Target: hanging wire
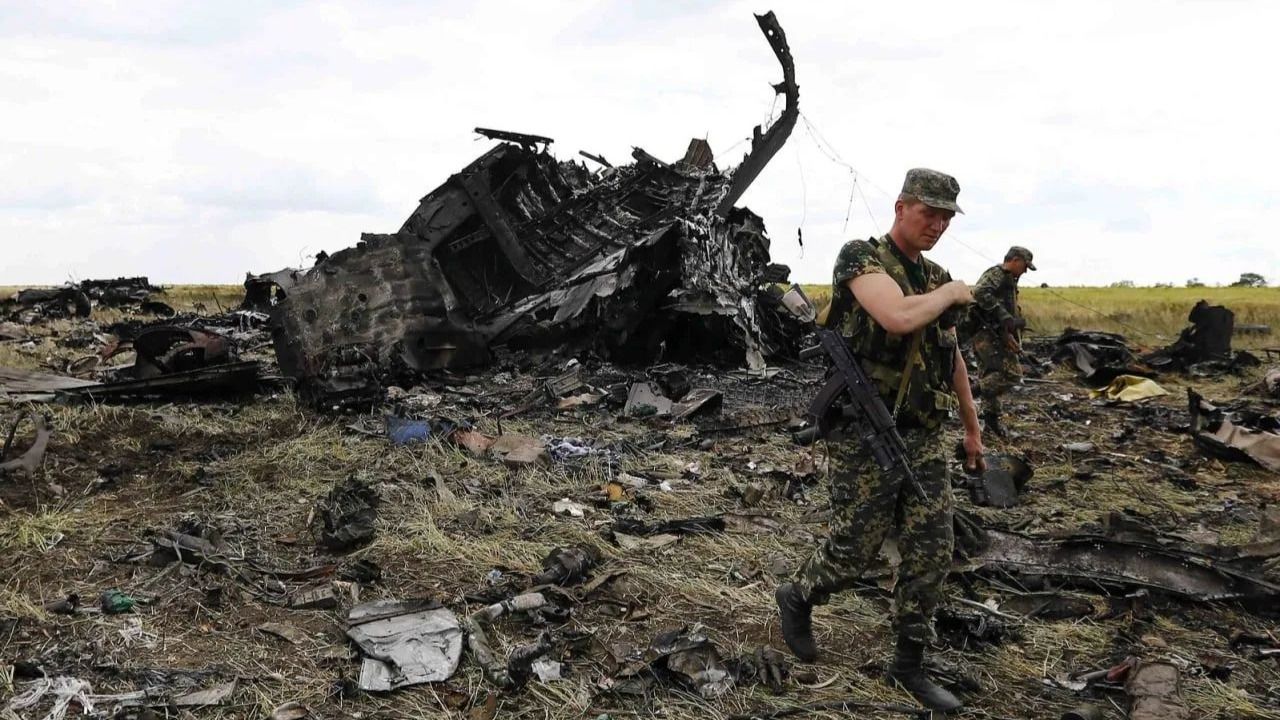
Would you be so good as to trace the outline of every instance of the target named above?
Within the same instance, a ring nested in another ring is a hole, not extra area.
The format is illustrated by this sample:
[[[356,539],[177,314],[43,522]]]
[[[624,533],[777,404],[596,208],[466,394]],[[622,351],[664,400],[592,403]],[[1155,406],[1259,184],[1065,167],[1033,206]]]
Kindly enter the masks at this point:
[[[802,231],[807,219],[807,185],[798,147],[793,147],[794,154],[799,174],[802,190],[802,216],[797,228],[797,240],[800,250],[800,258],[803,259],[804,255],[804,248]]]
[[[858,193],[862,200],[868,215],[871,218],[874,228],[875,226],[877,237],[883,234],[880,226],[868,202],[865,194],[862,190],[860,185],[856,185]],[[846,227],[847,225],[847,218],[846,216]]]
[[[880,235],[880,229],[865,194],[861,189],[861,185],[869,185],[875,190],[888,198],[897,197],[877,185],[863,174],[859,172],[843,159],[840,154],[804,114],[799,113],[807,133],[819,150],[831,161],[846,168],[853,177],[849,203],[851,209],[854,191],[858,193],[871,220]],[[1155,337],[1150,333],[1141,330],[1108,313],[1071,299],[1051,288],[1039,288],[1066,303],[1095,314],[1112,322],[1138,337]],[[959,238],[953,233],[951,237],[959,244],[979,257],[994,264],[999,263]],[[847,208],[845,222],[846,231],[849,218],[849,211]]]
[[[845,168],[851,178],[851,184],[842,234],[847,233],[848,224],[851,214],[855,194],[858,190],[859,173],[855,168],[841,158],[838,152],[828,144],[824,147],[825,140],[819,141],[820,134],[804,114],[799,113],[807,134],[814,145],[827,159],[836,164]],[[878,228],[878,224],[873,216],[871,216],[872,223]]]

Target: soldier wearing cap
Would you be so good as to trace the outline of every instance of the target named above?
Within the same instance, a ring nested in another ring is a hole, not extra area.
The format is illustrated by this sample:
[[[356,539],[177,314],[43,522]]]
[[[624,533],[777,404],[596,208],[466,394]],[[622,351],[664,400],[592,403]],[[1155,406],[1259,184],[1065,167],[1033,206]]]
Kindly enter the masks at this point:
[[[922,254],[935,246],[960,208],[955,204],[960,186],[953,177],[930,169],[910,169],[894,208],[894,224],[884,237],[848,242],[840,251],[833,273],[833,302],[824,324],[842,334],[892,412],[911,456],[918,481],[913,488],[886,473],[865,453],[856,437],[828,440],[832,510],[829,536],[790,581],[776,591],[784,640],[800,659],[811,662],[819,656],[811,624],[813,606],[825,603],[831,594],[850,588],[874,560],[891,529],[898,529],[901,561],[894,593],[893,625],[897,636],[896,656],[887,676],[932,710],[949,711],[961,706],[955,695],[929,681],[922,665],[925,647],[936,639],[931,620],[951,565],[954,541],[952,500],[943,427],[957,406],[963,425],[967,465],[981,469],[983,448],[977,414],[964,362],[958,352],[955,322],[961,307],[973,301],[968,287]]]
[[[974,351],[980,368],[979,385],[982,402],[982,420],[987,431],[1003,437],[1007,434],[1002,421],[1001,396],[1020,381],[1022,375],[1019,357],[1021,350],[1019,334],[1026,324],[1018,304],[1018,281],[1027,270],[1035,270],[1032,253],[1026,247],[1014,246],[1007,251],[1003,263],[986,270],[973,288],[974,303],[969,309]]]

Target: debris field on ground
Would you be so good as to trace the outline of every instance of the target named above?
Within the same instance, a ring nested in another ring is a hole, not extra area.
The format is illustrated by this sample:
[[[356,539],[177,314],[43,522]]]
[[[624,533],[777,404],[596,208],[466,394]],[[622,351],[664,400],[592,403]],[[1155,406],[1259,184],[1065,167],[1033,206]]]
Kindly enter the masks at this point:
[[[723,172],[700,140],[672,164],[637,149],[633,164],[615,166],[585,152],[600,168],[552,159],[544,137],[483,129],[497,145],[425,197],[400,230],[318,258],[314,268],[247,275],[242,303],[210,313],[135,277],[27,292],[0,304],[0,717],[459,717],[900,717],[920,714],[907,694],[884,683],[896,546],[891,538],[862,584],[814,613],[822,661],[800,664],[782,646],[773,593],[824,537],[829,512],[824,443],[802,444],[826,366],[785,288],[787,268],[770,263],[763,221],[734,203],[791,131],[799,95],[786,37],[770,12],[757,20],[783,70],[781,120],[761,129],[741,165]],[[1280,718],[1280,400],[1275,369],[1237,348],[1230,310],[1205,303],[1190,309],[1188,330],[1164,348],[1085,328],[1025,342],[1025,381],[1005,400],[1010,439],[987,438],[988,471],[969,476],[954,459],[957,551],[929,671],[963,696],[974,717]]]

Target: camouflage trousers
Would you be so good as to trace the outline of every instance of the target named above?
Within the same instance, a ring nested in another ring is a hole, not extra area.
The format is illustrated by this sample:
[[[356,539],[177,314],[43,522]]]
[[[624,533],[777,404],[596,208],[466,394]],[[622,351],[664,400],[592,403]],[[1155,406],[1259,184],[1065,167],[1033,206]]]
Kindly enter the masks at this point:
[[[942,585],[951,567],[954,542],[953,505],[943,433],[938,429],[905,431],[903,435],[924,499],[916,488],[883,472],[855,441],[828,443],[832,511],[829,536],[797,572],[796,584],[805,597],[815,604],[825,603],[829,594],[850,588],[877,557],[881,545],[894,527],[899,529],[898,547],[901,558],[894,594],[894,627],[897,632],[920,642],[930,642],[935,638],[931,621],[935,608],[940,604]]]
[[[1022,376],[1021,366],[1016,354],[1008,350],[1003,339],[990,331],[984,330],[975,335],[973,341],[974,353],[978,361],[980,395],[982,399],[982,415],[990,417],[999,417],[1002,413],[1001,396],[1018,383]]]

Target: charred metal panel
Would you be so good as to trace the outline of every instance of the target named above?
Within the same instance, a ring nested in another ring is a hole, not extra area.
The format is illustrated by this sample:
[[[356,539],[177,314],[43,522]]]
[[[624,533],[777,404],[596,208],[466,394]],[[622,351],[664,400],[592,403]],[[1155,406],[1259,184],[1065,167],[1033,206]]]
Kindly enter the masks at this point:
[[[487,363],[491,347],[573,346],[619,361],[642,361],[661,356],[761,366],[766,355],[791,352],[791,326],[772,317],[780,306],[770,288],[782,266],[769,265],[769,241],[760,217],[731,205],[785,140],[794,120],[798,95],[786,39],[771,14],[757,18],[784,70],[785,82],[776,89],[788,97],[783,119],[759,140],[735,173],[719,172],[706,142],[694,140],[681,163],[667,164],[636,148],[633,163],[592,173],[582,164],[558,161],[546,151],[550,138],[477,128],[477,132],[503,141],[426,195],[395,235],[365,235],[359,246],[335,254],[306,273],[273,310],[275,341],[282,371],[345,397],[360,396],[366,379],[381,375]]]

